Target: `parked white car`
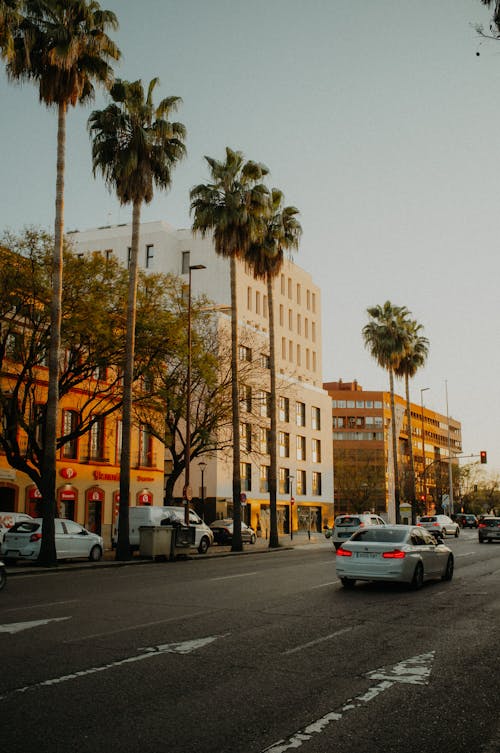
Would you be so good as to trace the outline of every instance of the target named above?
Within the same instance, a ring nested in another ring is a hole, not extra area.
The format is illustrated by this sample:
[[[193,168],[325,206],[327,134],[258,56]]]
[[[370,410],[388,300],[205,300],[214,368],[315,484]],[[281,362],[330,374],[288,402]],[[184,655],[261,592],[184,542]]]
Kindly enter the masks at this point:
[[[14,512],[0,511],[0,547],[3,541],[5,533],[14,525],[19,522],[24,521],[32,521],[33,517],[25,513]]]
[[[346,514],[337,516],[334,522],[333,530],[328,529],[324,535],[328,538],[332,537],[332,543],[337,550],[342,543],[348,539],[360,528],[371,526],[385,526],[385,522],[380,516],[370,513],[355,513],[351,514]]]
[[[92,561],[99,561],[102,557],[104,546],[102,537],[89,531],[79,524],[71,520],[63,519],[55,519],[55,542],[57,559],[87,558]],[[42,518],[37,518],[30,521],[20,521],[6,532],[1,548],[2,554],[6,561],[25,560],[35,560],[39,557],[42,535]]]

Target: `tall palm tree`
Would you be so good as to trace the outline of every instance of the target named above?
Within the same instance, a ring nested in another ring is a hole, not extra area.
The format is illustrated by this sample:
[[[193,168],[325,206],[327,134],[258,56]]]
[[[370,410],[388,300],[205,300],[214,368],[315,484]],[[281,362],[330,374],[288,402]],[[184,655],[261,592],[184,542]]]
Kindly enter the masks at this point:
[[[184,142],[186,134],[184,124],[169,121],[170,114],[176,110],[181,100],[177,97],[166,97],[155,107],[153,103],[153,91],[158,82],[157,77],[150,82],[146,98],[141,80],[133,82],[118,79],[109,91],[113,101],[103,111],[94,111],[89,118],[88,125],[92,140],[92,158],[94,174],[101,172],[109,188],[114,189],[121,204],[132,203],[132,230],[127,307],[126,344],[123,381],[122,443],[120,462],[120,489],[119,522],[116,558],[121,561],[130,558],[129,523],[132,405],[132,389],[134,378],[134,369],[137,275],[141,206],[152,201],[155,186],[164,190],[170,188],[172,169],[186,153]]]
[[[395,371],[406,352],[408,344],[408,338],[407,319],[409,312],[406,307],[395,306],[387,300],[382,307],[378,305],[366,309],[371,321],[363,328],[362,333],[365,345],[369,350],[372,356],[382,368],[388,371],[390,386],[391,422],[393,462],[395,497],[395,522],[400,523],[400,501],[398,451],[398,438],[396,434],[395,406],[394,393],[394,375]]]
[[[193,231],[203,234],[212,233],[216,253],[230,260],[231,312],[232,431],[233,435],[233,470],[232,477],[233,499],[233,528],[232,551],[242,551],[241,522],[240,420],[238,371],[238,315],[236,273],[237,260],[243,260],[251,243],[262,238],[264,234],[263,221],[268,212],[269,191],[260,181],[269,172],[263,164],[245,160],[241,152],[234,151],[227,147],[225,160],[221,162],[206,156],[212,182],[196,186],[190,191],[191,210],[194,214]]]
[[[283,265],[285,251],[290,251],[298,247],[302,231],[301,225],[297,219],[298,209],[291,206],[283,207],[284,196],[280,190],[273,188],[271,192],[270,214],[266,221],[266,233],[261,242],[252,244],[246,255],[247,262],[251,265],[255,278],[266,280],[269,324],[270,370],[270,465],[269,483],[270,503],[270,529],[269,548],[279,547],[277,516],[277,404],[274,308],[274,291],[273,284]]]
[[[31,81],[38,85],[40,101],[58,111],[54,249],[52,263],[52,285],[51,332],[48,364],[49,372],[42,481],[43,513],[43,534],[39,560],[46,564],[56,563],[54,524],[55,510],[57,417],[59,397],[59,376],[64,220],[64,190],[66,118],[69,105],[84,104],[94,98],[94,83],[109,86],[113,78],[110,62],[119,58],[120,52],[105,31],[118,27],[115,13],[101,9],[96,0],[2,0],[0,8],[0,44],[9,79],[18,82]]]
[[[414,320],[408,320],[406,325],[407,327],[408,341],[405,354],[401,359],[394,372],[397,377],[404,377],[405,381],[406,408],[407,414],[408,440],[410,462],[411,506],[411,512],[412,524],[416,523],[416,495],[415,472],[412,438],[411,409],[409,383],[410,378],[413,378],[419,369],[424,366],[427,358],[429,347],[429,340],[421,334],[423,327]]]

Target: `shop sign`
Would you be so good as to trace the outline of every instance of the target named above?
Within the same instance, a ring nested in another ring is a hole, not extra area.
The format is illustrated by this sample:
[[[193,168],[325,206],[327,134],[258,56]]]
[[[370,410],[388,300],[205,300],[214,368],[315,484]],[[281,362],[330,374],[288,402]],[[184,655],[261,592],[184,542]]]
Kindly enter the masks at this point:
[[[66,468],[61,469],[60,474],[64,479],[70,479],[75,478],[77,474],[75,470],[74,469],[70,467],[66,467]]]

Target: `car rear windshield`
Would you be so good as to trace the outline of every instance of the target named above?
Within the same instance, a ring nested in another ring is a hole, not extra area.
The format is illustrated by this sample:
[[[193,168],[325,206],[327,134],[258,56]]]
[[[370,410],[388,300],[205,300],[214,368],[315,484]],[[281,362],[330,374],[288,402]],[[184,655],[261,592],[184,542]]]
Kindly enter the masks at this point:
[[[484,524],[488,527],[497,527],[500,523],[500,518],[488,518],[490,519],[485,519],[481,522]]]
[[[420,522],[436,522],[437,519],[436,516],[423,516],[420,518]]]
[[[22,521],[15,524],[10,528],[10,532],[33,532],[38,529],[40,524],[32,522],[26,521]]]
[[[399,543],[403,542],[406,536],[406,531],[400,530],[389,529],[385,527],[369,527],[356,532],[351,538],[352,541],[359,541],[389,543]]]
[[[340,527],[345,526],[358,526],[362,523],[358,517],[346,516],[341,518],[340,518],[335,521],[335,525]]]

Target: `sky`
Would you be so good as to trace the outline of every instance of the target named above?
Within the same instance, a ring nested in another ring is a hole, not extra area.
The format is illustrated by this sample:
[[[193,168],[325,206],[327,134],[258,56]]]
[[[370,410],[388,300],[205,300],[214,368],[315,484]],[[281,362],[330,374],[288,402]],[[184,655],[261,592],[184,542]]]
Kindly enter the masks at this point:
[[[444,414],[448,413],[462,422],[463,456],[488,452],[488,471],[500,473],[500,335],[499,298],[500,272],[498,213],[500,190],[500,156],[495,147],[500,118],[500,43],[481,38],[474,27],[479,23],[487,29],[491,11],[475,0],[211,0],[102,0],[101,6],[116,12],[121,27],[112,35],[123,53],[115,75],[128,80],[160,78],[155,100],[174,94],[183,98],[176,117],[186,125],[188,157],[174,170],[172,187],[143,208],[142,221],[164,220],[177,227],[190,227],[189,189],[209,179],[204,155],[223,160],[226,145],[269,167],[268,185],[282,189],[287,203],[298,207],[304,236],[294,261],[310,273],[323,292],[323,381],[356,380],[366,389],[388,389],[388,379],[364,347],[361,332],[368,320],[366,309],[389,300],[410,310],[430,342],[429,359],[412,383],[411,400]],[[12,85],[0,68],[0,142],[2,146],[0,193],[0,229],[18,232],[27,224],[53,229],[55,192],[56,112],[39,104],[35,87]],[[73,109],[68,113],[65,194],[65,229],[79,230],[131,220],[131,207],[123,207],[92,172],[87,120],[92,110],[104,108],[109,100],[100,92],[92,105]]]

